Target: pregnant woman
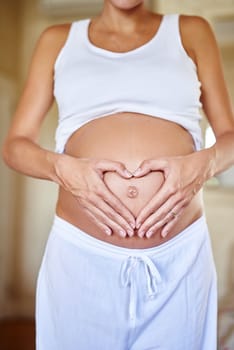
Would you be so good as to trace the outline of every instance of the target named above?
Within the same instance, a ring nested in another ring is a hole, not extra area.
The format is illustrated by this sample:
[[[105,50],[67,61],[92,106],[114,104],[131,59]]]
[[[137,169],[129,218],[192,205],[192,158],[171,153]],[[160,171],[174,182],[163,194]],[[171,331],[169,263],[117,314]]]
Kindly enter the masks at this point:
[[[4,146],[4,159],[9,166],[26,175],[56,182],[60,186],[55,216],[38,276],[36,300],[36,350],[215,350],[217,343],[216,321],[217,305],[216,275],[203,207],[201,188],[206,180],[234,164],[234,119],[230,100],[224,80],[217,43],[209,23],[199,16],[154,13],[147,10],[143,0],[104,0],[102,12],[97,16],[47,28],[38,40],[32,60],[27,81]],[[55,153],[41,148],[37,142],[40,126],[55,97],[59,111]],[[203,149],[199,124],[201,107],[204,111],[216,135],[216,142],[211,148]]]

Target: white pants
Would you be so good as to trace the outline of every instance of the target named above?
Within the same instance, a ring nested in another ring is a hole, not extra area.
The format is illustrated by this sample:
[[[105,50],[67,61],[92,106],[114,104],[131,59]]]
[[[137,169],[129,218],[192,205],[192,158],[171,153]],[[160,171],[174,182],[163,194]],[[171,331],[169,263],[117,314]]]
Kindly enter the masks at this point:
[[[157,247],[142,249],[132,249],[120,247],[104,242],[89,235],[55,215],[54,222],[47,243],[37,281],[36,308],[36,340],[37,350],[217,350],[217,296],[216,275],[206,221],[204,215],[172,239]]]

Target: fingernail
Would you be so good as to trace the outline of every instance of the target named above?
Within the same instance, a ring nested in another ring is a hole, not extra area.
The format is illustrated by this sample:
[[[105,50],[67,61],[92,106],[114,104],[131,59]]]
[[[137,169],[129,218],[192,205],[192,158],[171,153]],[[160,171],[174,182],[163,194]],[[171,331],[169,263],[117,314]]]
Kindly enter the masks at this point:
[[[164,238],[167,236],[168,232],[168,230],[164,230],[161,232],[161,236]]]
[[[126,169],[125,168],[124,172],[126,176],[131,177],[132,177],[132,173],[131,173]]]
[[[136,225],[135,227],[135,223],[131,222],[130,225],[132,228],[133,229],[135,229]]]
[[[127,230],[128,235],[131,237],[134,235],[134,231],[130,230]]]
[[[120,230],[119,232],[122,237],[126,237],[126,232],[124,230]]]
[[[141,223],[137,223],[136,225],[136,229],[139,229],[141,225]]]
[[[138,231],[138,236],[142,238],[144,235],[145,231],[140,231],[139,233]]]
[[[136,176],[140,174],[142,170],[143,169],[139,168],[137,170],[133,172],[133,175]]]
[[[152,236],[153,232],[154,231],[149,230],[148,232],[147,230],[146,237],[149,238]]]
[[[105,228],[105,233],[110,236],[112,233],[112,231],[111,230],[107,228],[106,230]]]

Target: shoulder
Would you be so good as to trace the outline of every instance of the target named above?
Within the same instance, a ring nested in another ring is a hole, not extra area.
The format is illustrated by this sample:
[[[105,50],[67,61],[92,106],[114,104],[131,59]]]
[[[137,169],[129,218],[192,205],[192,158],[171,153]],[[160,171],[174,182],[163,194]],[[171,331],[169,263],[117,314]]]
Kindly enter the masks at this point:
[[[39,44],[48,46],[52,45],[52,47],[51,48],[63,45],[66,40],[68,35],[71,28],[72,23],[66,23],[62,24],[54,25],[48,27],[44,29],[40,35],[38,42]]]
[[[46,65],[52,69],[57,56],[64,45],[67,39],[72,23],[66,23],[64,24],[53,25],[44,29],[39,36],[34,49],[33,58],[33,62],[37,62],[42,63]]]
[[[187,15],[180,13],[182,14],[177,14],[179,15],[180,25],[184,27],[184,29],[192,31],[200,32],[209,31],[211,28],[210,22],[204,17],[203,16],[195,15]]]
[[[191,15],[179,14],[179,19],[180,29],[184,36],[191,39],[189,39],[191,45],[196,46],[203,44],[208,41],[213,41],[215,38],[214,32],[211,23],[205,18],[201,16],[195,15]]]
[[[211,23],[205,18],[201,16],[195,15],[191,15],[179,14],[179,27],[182,40],[187,51],[191,53],[193,57],[196,64],[198,65],[209,50],[214,53],[216,51],[217,56],[218,46],[214,32]]]

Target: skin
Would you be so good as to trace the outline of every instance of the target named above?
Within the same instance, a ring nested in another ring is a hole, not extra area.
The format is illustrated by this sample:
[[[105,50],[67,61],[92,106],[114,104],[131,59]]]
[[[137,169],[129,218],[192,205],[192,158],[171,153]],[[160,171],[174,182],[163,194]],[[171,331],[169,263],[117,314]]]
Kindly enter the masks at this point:
[[[92,222],[101,232],[108,235],[112,233],[125,238],[126,232],[131,238],[135,231],[141,241],[143,237],[153,238],[159,231],[163,238],[172,233],[177,234],[181,228],[180,223],[187,209],[205,182],[213,176],[234,164],[234,118],[231,104],[224,78],[219,50],[212,30],[208,22],[203,17],[181,15],[181,23],[184,47],[197,66],[198,77],[202,84],[202,94],[201,99],[206,116],[216,136],[216,142],[211,148],[179,155],[163,154],[162,156],[152,157],[143,160],[133,168],[128,169],[125,163],[116,159],[88,157],[77,158],[73,153],[57,154],[41,148],[38,143],[38,138],[41,124],[53,102],[53,67],[57,56],[66,40],[70,25],[66,24],[49,27],[42,33],[36,45],[23,92],[14,115],[13,121],[3,147],[3,157],[7,165],[24,174],[34,177],[53,181],[60,185],[60,190],[73,196]],[[149,39],[149,31],[144,31],[146,24],[151,23],[153,14],[144,8],[144,1],[131,0],[105,0],[101,14],[94,19],[96,46],[112,48],[108,35],[111,30],[114,47],[124,52],[141,45]],[[148,175],[161,172],[164,179],[154,195],[135,215],[108,187],[108,173],[118,174],[123,180],[136,181],[142,178],[146,180]],[[112,243],[124,245],[123,238],[121,243],[113,238]],[[149,243],[152,245],[160,243],[156,238]]]
[[[151,157],[164,156],[168,155],[173,156],[190,154],[194,149],[192,138],[184,129],[174,123],[149,116],[123,112],[113,115],[96,119],[80,128],[71,136],[66,144],[65,150],[66,154],[72,155],[78,159],[84,158],[89,159],[94,158],[99,159],[103,157],[106,159],[121,160],[130,171],[134,171],[143,160]],[[82,198],[79,198],[81,194],[77,193],[77,197],[74,197],[68,192],[60,189],[59,194],[59,198],[56,209],[57,215],[95,237],[116,245],[139,248],[154,246],[162,243],[166,240],[160,236],[160,230],[149,238],[140,238],[137,234],[137,229],[134,236],[127,232],[131,239],[118,239],[118,227],[112,235],[104,238],[98,227],[92,225],[79,204],[77,205],[77,198],[79,203]],[[164,181],[164,177],[161,171],[156,171],[150,172],[144,176],[139,178],[133,177],[129,179],[124,179],[114,172],[104,172],[103,180],[108,187],[126,206],[133,214],[136,218],[141,209],[145,206],[150,199],[157,194]],[[181,218],[167,237],[170,238],[181,231],[201,215],[201,197],[199,193],[193,199],[182,215]],[[137,189],[138,195],[134,198],[129,198],[127,194],[130,187]],[[69,169],[64,167],[63,177],[67,178],[66,174]],[[171,141],[165,143],[165,139]],[[97,209],[97,217],[100,211]]]

